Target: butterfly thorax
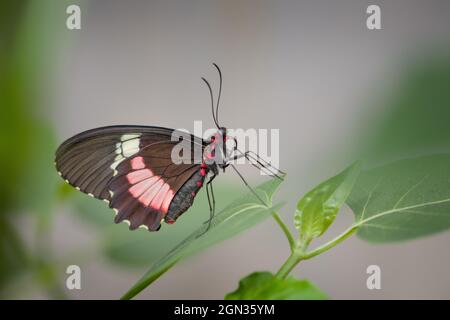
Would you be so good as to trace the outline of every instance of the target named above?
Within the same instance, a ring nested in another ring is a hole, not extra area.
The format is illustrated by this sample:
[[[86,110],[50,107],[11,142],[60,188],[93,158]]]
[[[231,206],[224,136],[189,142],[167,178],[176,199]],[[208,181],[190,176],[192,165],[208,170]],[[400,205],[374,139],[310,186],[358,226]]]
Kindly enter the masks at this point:
[[[219,167],[223,169],[227,167],[227,163],[229,158],[230,158],[230,154],[226,147],[226,143],[229,138],[226,133],[226,128],[221,127],[218,132],[211,136],[209,140],[209,144],[205,148],[203,154],[203,162],[211,168],[214,167]]]

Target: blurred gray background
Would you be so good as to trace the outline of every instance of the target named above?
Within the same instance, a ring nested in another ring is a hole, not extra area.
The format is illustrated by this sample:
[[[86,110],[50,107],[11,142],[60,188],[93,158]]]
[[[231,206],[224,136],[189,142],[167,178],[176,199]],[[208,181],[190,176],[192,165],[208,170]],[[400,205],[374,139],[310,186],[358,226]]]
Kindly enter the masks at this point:
[[[385,105],[376,103],[395,86],[404,65],[421,58],[431,50],[445,50],[450,34],[450,1],[263,1],[129,1],[93,0],[78,2],[82,11],[82,29],[77,31],[65,30],[65,14],[60,12],[63,31],[60,54],[55,61],[52,102],[54,106],[49,115],[57,130],[59,142],[83,130],[105,125],[122,124],[141,124],[193,129],[193,120],[204,120],[204,125],[212,126],[208,92],[199,77],[204,76],[217,86],[217,75],[210,63],[215,62],[222,68],[224,80],[220,119],[224,126],[235,128],[280,128],[280,167],[289,174],[276,198],[289,201],[279,214],[290,224],[297,201],[303,193],[322,180],[338,172],[353,160],[365,130],[371,123],[372,115],[384,112]],[[406,243],[372,245],[353,237],[321,256],[301,263],[292,274],[300,278],[308,278],[335,299],[450,299],[450,249],[450,232]],[[288,244],[274,221],[268,220],[254,228],[179,264],[141,294],[139,298],[162,299],[219,299],[237,287],[238,279],[256,270],[276,271],[288,255]],[[110,265],[98,254],[82,262],[69,256],[68,261],[82,266],[82,290],[69,292],[75,298],[117,298],[139,278],[148,267],[128,269]],[[88,245],[97,230],[74,218],[68,209],[61,205],[57,211],[52,243],[58,255],[63,256],[83,245]],[[371,31],[366,28],[366,7],[374,3],[381,7],[382,30]],[[382,273],[382,290],[366,289],[366,268],[372,264],[380,265]],[[352,222],[352,213],[346,209],[339,216],[336,223],[316,245],[332,237]],[[241,183],[230,170],[217,180],[216,185]],[[242,170],[254,185],[265,179],[250,167]],[[25,295],[34,298],[42,297],[38,290]],[[148,251],[159,244],[148,241]],[[175,228],[183,228],[181,221]]]

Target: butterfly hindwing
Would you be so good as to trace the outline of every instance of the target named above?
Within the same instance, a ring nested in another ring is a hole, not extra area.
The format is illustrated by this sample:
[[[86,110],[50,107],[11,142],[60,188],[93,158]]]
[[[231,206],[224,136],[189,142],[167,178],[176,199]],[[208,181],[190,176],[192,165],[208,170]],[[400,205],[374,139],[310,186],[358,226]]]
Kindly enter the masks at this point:
[[[183,184],[201,167],[197,164],[174,164],[170,157],[164,158],[160,156],[171,151],[173,142],[169,141],[165,141],[145,148],[134,156],[124,161],[116,168],[117,173],[112,179],[109,188],[111,196],[110,207],[116,211],[115,222],[128,221],[132,230],[142,225],[152,231],[159,229],[161,221],[167,213],[174,197]]]

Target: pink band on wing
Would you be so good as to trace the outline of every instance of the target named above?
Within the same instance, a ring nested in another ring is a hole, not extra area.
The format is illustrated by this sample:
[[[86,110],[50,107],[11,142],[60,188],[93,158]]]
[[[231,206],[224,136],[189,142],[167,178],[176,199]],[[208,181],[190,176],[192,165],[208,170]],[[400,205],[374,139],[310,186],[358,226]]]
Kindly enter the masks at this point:
[[[150,187],[150,189],[155,184],[157,184],[157,179],[160,177],[155,176],[140,182],[130,187],[128,191],[135,198],[139,198],[145,194],[143,193],[147,193]]]
[[[175,193],[170,189],[170,185],[164,182],[164,180],[159,176],[154,175],[153,171],[146,167],[143,157],[139,156],[131,159],[131,167],[133,171],[127,174],[126,177],[129,184],[132,185],[128,190],[130,194],[145,206],[149,206],[156,210],[167,213]]]
[[[161,188],[164,184],[164,181],[159,177],[155,177],[160,180],[155,182],[138,198],[138,201],[142,203],[145,206],[149,206],[152,201],[158,193]]]
[[[140,169],[142,170],[133,171],[127,174],[126,177],[128,182],[132,185],[133,185],[139,182],[154,176],[153,172],[149,169]]]
[[[164,184],[159,190],[158,192],[152,200],[150,204],[151,207],[156,210],[160,210],[161,207],[164,199],[165,195],[170,188],[168,184]]]
[[[131,160],[131,166],[133,170],[143,169],[147,167],[146,166],[143,157],[139,156],[132,159]]]

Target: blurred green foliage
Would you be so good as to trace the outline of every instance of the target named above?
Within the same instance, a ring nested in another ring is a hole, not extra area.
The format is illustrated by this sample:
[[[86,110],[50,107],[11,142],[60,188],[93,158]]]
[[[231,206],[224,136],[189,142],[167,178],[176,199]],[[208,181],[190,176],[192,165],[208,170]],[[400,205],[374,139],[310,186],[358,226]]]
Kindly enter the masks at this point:
[[[56,192],[59,181],[53,166],[53,156],[56,145],[56,136],[49,120],[51,100],[53,96],[52,85],[55,57],[59,56],[61,28],[55,28],[56,24],[64,22],[64,16],[56,13],[64,13],[66,1],[55,2],[50,0],[30,1],[3,1],[0,5],[0,148],[2,156],[0,158],[0,192],[0,297],[11,297],[14,293],[6,291],[7,286],[29,274],[32,284],[36,283],[43,287],[51,297],[64,297],[55,268],[49,242],[54,204],[57,200]],[[24,218],[30,222],[27,226],[28,237],[32,239],[31,243],[25,242],[20,223]]]
[[[386,88],[376,100],[376,104],[381,104],[382,108],[377,107],[378,113],[370,113],[364,124],[364,132],[358,133],[362,138],[359,153],[362,149],[365,157],[372,162],[380,162],[392,159],[396,159],[426,154],[450,151],[450,50],[439,49],[431,50],[419,57],[407,57],[408,62],[402,65],[396,75],[397,79],[392,87]]]

